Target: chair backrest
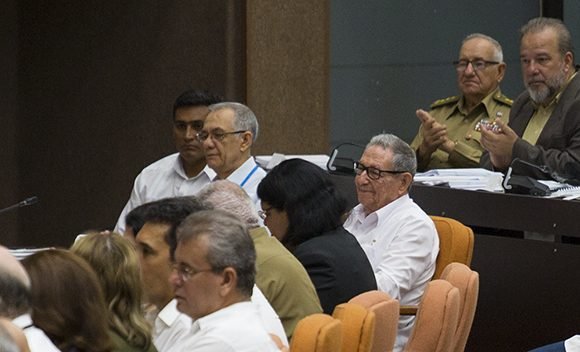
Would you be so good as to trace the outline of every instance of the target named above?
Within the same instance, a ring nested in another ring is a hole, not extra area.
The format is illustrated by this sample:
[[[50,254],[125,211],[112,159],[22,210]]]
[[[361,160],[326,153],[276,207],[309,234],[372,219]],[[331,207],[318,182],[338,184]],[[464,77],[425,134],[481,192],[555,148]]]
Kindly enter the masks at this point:
[[[397,334],[399,315],[399,301],[391,297],[387,293],[376,290],[362,293],[352,298],[349,302],[359,304],[365,307],[369,310],[375,313],[375,330],[371,352],[392,352]]]
[[[415,352],[448,352],[452,350],[453,344],[453,340],[459,317],[459,290],[445,280],[432,280],[428,284],[425,292],[421,300],[415,321],[415,325],[404,351]]]
[[[342,344],[342,322],[329,315],[321,313],[315,313],[307,316],[301,319],[296,326],[290,344],[290,350],[298,352],[333,352],[340,351]]]
[[[372,345],[375,332],[375,313],[360,305],[355,303],[343,303],[336,306],[333,312],[333,317],[342,321],[342,352],[371,352]]]
[[[454,345],[453,352],[463,352],[465,348],[474,318],[478,299],[479,285],[479,274],[462,263],[451,263],[446,267],[440,278],[451,283],[454,287],[458,288],[460,295],[460,302],[459,319],[454,338]]]
[[[470,266],[472,258],[474,243],[474,235],[472,229],[453,219],[439,216],[431,216],[436,228],[439,237],[440,247],[439,253],[436,262],[436,267],[433,279],[439,279],[445,267],[452,262],[458,262]]]

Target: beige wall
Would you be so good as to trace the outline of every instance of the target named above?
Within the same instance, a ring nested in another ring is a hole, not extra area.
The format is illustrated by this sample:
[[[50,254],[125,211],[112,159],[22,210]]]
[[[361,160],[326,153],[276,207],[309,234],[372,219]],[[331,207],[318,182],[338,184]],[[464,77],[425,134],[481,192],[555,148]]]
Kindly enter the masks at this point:
[[[329,106],[329,1],[297,0],[293,1],[275,0],[269,1],[247,0],[247,103],[256,113],[260,121],[261,132],[255,149],[256,153],[265,153],[280,152],[285,154],[308,153],[327,153],[329,136],[328,116]]]
[[[327,152],[328,138],[328,3],[324,1],[303,1],[178,0],[169,2],[156,0],[62,2],[57,0],[2,2],[0,19],[3,27],[1,41],[3,78],[0,121],[3,127],[0,131],[0,161],[4,171],[0,176],[0,205],[8,205],[32,195],[40,197],[39,204],[0,217],[1,242],[14,246],[68,246],[78,233],[91,229],[112,228],[128,197],[135,177],[144,166],[174,151],[171,135],[172,103],[182,91],[189,88],[205,88],[224,95],[229,100],[246,102],[258,115],[262,130],[254,153],[284,152],[289,153]]]

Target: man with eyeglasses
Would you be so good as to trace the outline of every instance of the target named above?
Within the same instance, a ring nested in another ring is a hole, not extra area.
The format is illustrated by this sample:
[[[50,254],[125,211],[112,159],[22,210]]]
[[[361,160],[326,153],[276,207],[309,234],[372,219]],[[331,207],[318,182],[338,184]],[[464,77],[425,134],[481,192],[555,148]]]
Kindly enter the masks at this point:
[[[387,293],[392,297],[398,299],[401,305],[418,305],[428,283],[434,274],[437,255],[439,251],[439,240],[434,224],[427,214],[409,198],[408,192],[413,180],[417,165],[415,154],[409,145],[393,134],[382,134],[373,137],[367,145],[359,161],[355,166],[355,184],[359,203],[351,212],[344,225],[345,229],[354,235],[367,255],[375,274],[378,289]],[[414,321],[414,317],[402,317],[399,321],[399,327],[394,351],[402,351],[410,335]]]
[[[176,99],[173,109],[173,138],[178,152],[165,157],[147,166],[135,179],[134,186],[129,199],[121,213],[115,228],[116,232],[125,233],[125,217],[131,210],[140,205],[149,202],[168,197],[194,195],[215,177],[213,170],[206,166],[205,157],[201,144],[197,138],[197,133],[201,131],[206,117],[209,112],[208,106],[223,101],[222,97],[205,91],[197,90],[189,90],[184,92]]]
[[[190,215],[179,227],[177,231],[178,244],[175,253],[175,266],[171,278],[178,310],[190,316],[194,321],[191,330],[191,343],[189,347],[191,351],[224,352],[234,351],[261,352],[279,351],[264,326],[255,307],[250,300],[255,282],[255,270],[256,252],[246,226],[239,218],[234,215],[221,210],[211,210]]]
[[[196,197],[178,197],[176,198],[167,198],[141,205],[134,210],[140,213],[143,224],[136,236],[135,241],[140,261],[145,301],[154,307],[147,316],[153,325],[152,333],[154,344],[159,352],[177,352],[191,349],[191,318],[177,311],[177,302],[174,298],[173,287],[169,281],[172,273],[176,267],[172,265],[175,249],[177,245],[176,232],[178,226],[190,215],[208,209],[207,204],[202,204]],[[256,287],[251,296],[252,301],[266,329],[280,337],[283,342],[287,341],[280,320],[260,290]]]
[[[481,121],[492,122],[497,118],[505,121],[508,117],[512,101],[500,92],[499,85],[505,74],[506,65],[503,61],[503,55],[501,46],[496,40],[486,35],[476,33],[468,36],[463,40],[459,55],[459,59],[453,63],[456,69],[457,77],[457,82],[461,95],[438,100],[433,103],[429,112],[419,109],[416,114],[421,123],[420,129],[410,146],[416,151],[419,171],[440,168],[455,168],[478,167],[483,150],[480,141],[480,131]]]
[[[539,166],[547,166],[552,173],[566,179],[580,180],[580,82],[574,60],[574,53],[570,32],[560,20],[549,18],[534,18],[521,28],[520,59],[523,79],[526,90],[516,100],[511,111],[509,125],[497,120],[498,128],[494,131],[487,128],[482,129],[482,144],[489,153],[482,156],[482,166],[505,172],[515,158]],[[518,173],[544,180],[549,176],[530,166],[527,170],[520,169]]]
[[[198,133],[198,139],[202,143],[207,164],[216,174],[215,180],[228,180],[237,184],[246,191],[254,203],[258,204],[257,186],[267,173],[255,162],[251,154],[251,147],[258,137],[259,126],[256,116],[248,107],[240,103],[224,102],[209,106],[210,112],[206,120],[202,131]]]

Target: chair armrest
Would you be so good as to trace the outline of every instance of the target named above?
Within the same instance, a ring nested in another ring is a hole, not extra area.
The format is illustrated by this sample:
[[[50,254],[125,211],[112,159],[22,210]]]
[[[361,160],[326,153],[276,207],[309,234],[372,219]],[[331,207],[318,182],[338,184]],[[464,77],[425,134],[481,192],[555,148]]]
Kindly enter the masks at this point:
[[[400,315],[416,315],[418,310],[418,306],[410,305],[403,305],[401,306],[400,307]]]

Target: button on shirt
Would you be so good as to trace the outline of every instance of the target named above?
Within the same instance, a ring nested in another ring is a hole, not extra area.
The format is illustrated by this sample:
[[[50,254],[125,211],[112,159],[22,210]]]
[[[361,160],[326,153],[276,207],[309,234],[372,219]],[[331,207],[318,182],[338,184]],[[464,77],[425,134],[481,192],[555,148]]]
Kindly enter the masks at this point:
[[[427,214],[406,194],[366,217],[362,204],[355,207],[346,221],[344,227],[355,236],[368,257],[375,274],[378,289],[399,300],[401,305],[418,305],[428,283],[434,274],[436,258],[439,250],[439,239],[434,224]],[[399,329],[395,349],[400,351],[404,347],[412,329],[414,317],[402,317],[399,322]]]
[[[261,321],[256,308],[251,302],[240,302],[221,309],[208,315],[198,319],[193,323],[190,349],[182,351],[209,352],[268,352],[279,351],[264,327]]]
[[[135,179],[134,186],[129,200],[121,213],[114,231],[123,233],[125,229],[125,218],[128,213],[139,205],[165,198],[172,197],[195,195],[216,176],[215,172],[207,166],[196,176],[189,178],[186,174],[179,157],[179,153],[175,153],[159,160],[146,167]]]

